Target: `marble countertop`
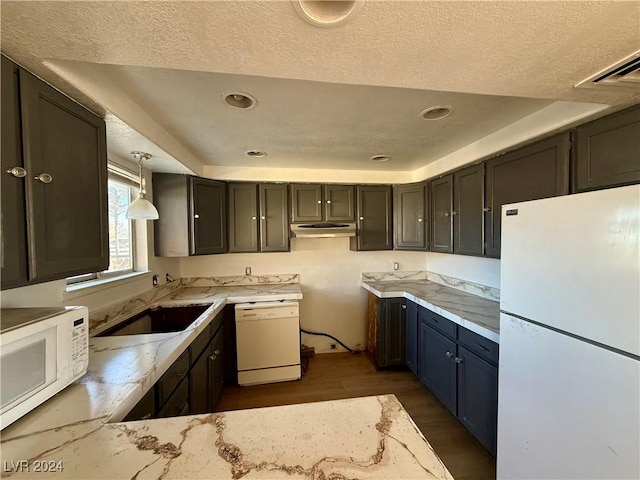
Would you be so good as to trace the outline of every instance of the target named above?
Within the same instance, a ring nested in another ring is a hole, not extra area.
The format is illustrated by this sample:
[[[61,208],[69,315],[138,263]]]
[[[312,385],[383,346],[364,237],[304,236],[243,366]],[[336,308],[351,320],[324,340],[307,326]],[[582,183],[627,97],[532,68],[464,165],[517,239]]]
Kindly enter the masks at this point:
[[[191,287],[178,289],[163,297],[143,306],[137,297],[128,302],[136,309],[127,310],[115,305],[114,312],[126,311],[127,315],[114,316],[107,327],[151,306],[166,306],[192,304],[211,304],[187,329],[179,332],[108,337],[91,337],[89,341],[89,364],[87,374],[59,393],[2,431],[0,441],[2,460],[29,459],[39,458],[45,452],[68,442],[73,442],[106,423],[120,421],[224,307],[228,303],[302,299],[302,293],[299,284],[264,285],[217,287]]]
[[[387,280],[383,281],[365,281],[361,283],[362,287],[380,298],[387,298],[402,297],[415,302],[476,333],[495,342],[499,343],[499,326],[500,322],[499,307],[499,302],[484,298],[433,282],[426,280]]]
[[[260,478],[264,479],[285,478],[338,479],[359,478],[382,479],[452,479],[450,474],[394,395],[382,395],[341,400],[123,423],[107,424],[97,428],[93,425],[79,425],[72,427],[76,434],[63,443],[43,445],[39,460],[51,461],[63,467],[63,472],[39,474],[33,472],[34,461],[30,461],[31,472],[15,472],[14,478],[33,476],[40,478],[133,478],[137,479],[204,478]],[[14,459],[4,451],[8,445],[3,441],[3,459]]]

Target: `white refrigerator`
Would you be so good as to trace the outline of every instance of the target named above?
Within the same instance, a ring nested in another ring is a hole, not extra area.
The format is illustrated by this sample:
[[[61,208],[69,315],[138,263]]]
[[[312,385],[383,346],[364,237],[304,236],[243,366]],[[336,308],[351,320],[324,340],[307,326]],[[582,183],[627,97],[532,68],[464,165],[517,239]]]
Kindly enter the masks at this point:
[[[500,347],[497,460],[497,478],[505,480],[525,479],[640,479],[640,186],[636,185],[502,206]]]

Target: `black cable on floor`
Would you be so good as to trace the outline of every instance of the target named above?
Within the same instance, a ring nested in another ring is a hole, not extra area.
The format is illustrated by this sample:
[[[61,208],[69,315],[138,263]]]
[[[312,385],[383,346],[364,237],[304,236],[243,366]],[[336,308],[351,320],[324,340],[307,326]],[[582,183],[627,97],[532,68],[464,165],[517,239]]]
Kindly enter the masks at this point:
[[[309,331],[302,328],[300,330],[304,333],[306,334],[320,336],[324,336],[332,339],[339,343],[342,346],[351,353],[354,354],[359,354],[360,352],[361,351],[355,350],[353,350],[347,346],[345,344],[335,337],[331,335],[326,333],[316,332]]]

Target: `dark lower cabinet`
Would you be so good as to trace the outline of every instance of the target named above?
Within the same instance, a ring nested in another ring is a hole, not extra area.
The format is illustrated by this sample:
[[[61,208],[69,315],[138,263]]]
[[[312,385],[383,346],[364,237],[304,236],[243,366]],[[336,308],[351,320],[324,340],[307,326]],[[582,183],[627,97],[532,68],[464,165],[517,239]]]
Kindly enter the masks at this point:
[[[568,133],[555,136],[493,159],[486,162],[485,217],[485,229],[486,255],[490,257],[500,257],[501,237],[501,206],[507,204],[569,194],[569,165],[570,137]]]
[[[421,335],[425,335],[422,341],[426,350],[422,354],[422,359],[421,367],[423,367],[424,373],[422,377],[425,384],[438,399],[456,416],[457,394],[457,381],[456,364],[454,359],[456,355],[456,346],[455,342],[447,338],[429,326],[421,330]]]
[[[351,238],[350,249],[359,251],[374,250],[389,250],[393,249],[392,214],[392,190],[390,185],[356,185],[357,236]]]
[[[498,388],[498,345],[420,306],[418,310],[418,378],[443,404],[483,445],[491,454],[496,455]]]
[[[578,127],[575,132],[575,142],[573,151],[574,173],[574,190],[578,192],[631,184],[640,182],[640,106],[636,106]]]
[[[124,420],[128,421],[213,412],[222,391],[223,382],[224,342],[224,336],[223,313],[221,312],[212,321],[194,340],[191,344],[169,368],[136,406],[131,410]]]
[[[368,337],[367,354],[377,368],[405,365],[406,317],[406,307],[404,298],[397,298],[379,299],[370,293],[368,305]]]
[[[491,453],[496,456],[497,434],[498,378],[497,368],[459,345],[456,359],[457,363],[457,416],[460,421],[483,445]]]
[[[406,319],[405,323],[406,327],[405,346],[405,362],[407,367],[416,375],[418,375],[418,306],[415,302],[407,300],[406,303]]]
[[[162,173],[153,173],[153,187],[154,203],[159,213],[159,219],[154,222],[154,238],[156,255],[165,257],[198,255],[222,253],[227,252],[226,191],[226,183],[218,181],[185,175]]]

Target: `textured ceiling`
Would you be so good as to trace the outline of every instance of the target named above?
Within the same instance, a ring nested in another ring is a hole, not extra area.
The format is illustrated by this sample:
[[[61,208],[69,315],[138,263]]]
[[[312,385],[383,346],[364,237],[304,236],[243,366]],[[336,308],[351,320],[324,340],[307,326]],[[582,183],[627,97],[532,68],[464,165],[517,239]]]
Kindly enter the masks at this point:
[[[352,168],[365,168],[355,155],[386,153],[402,159],[402,168],[413,168],[431,161],[555,100],[603,103],[618,107],[640,101],[638,90],[573,88],[576,83],[640,48],[640,1],[500,1],[452,2],[434,1],[366,1],[354,20],[337,28],[317,28],[299,19],[290,1],[133,2],[2,2],[2,51],[99,113],[108,110],[155,143],[164,143],[164,149],[183,163],[183,148],[202,164],[237,165],[247,160],[237,155],[242,148],[273,149],[268,158],[279,165],[295,166],[292,161],[325,168],[343,165],[348,151]],[[220,110],[213,88],[234,79],[266,94],[247,122],[235,117],[236,112]],[[433,135],[424,122],[410,125],[404,114],[445,98],[462,106]],[[84,82],[71,66],[75,63],[93,68],[91,83]],[[66,64],[68,78],[47,68],[44,62]],[[131,100],[127,108],[108,100],[116,91]],[[152,119],[131,121],[142,117],[131,113],[136,108],[147,112]],[[206,98],[199,98],[209,82],[211,89]],[[495,96],[538,99],[542,102],[504,98]],[[112,80],[101,84],[102,72]],[[306,93],[314,98],[302,100],[298,94]],[[376,89],[355,86],[400,87]],[[315,108],[301,116],[309,104]]]

